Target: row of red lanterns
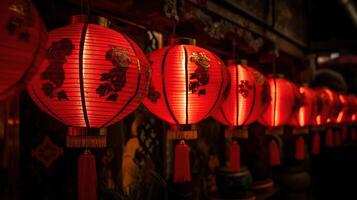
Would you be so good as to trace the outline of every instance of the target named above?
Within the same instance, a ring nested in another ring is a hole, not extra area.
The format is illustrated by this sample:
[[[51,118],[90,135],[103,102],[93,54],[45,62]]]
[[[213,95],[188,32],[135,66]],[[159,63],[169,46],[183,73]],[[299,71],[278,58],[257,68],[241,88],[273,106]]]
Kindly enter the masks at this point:
[[[0,34],[2,42],[0,48],[0,73],[9,75],[1,79],[0,95],[7,93],[19,84],[26,84],[28,72],[39,66],[39,69],[28,86],[28,92],[37,105],[44,111],[70,127],[101,128],[116,123],[135,110],[141,102],[155,115],[171,124],[184,125],[173,129],[187,133],[189,125],[194,124],[212,115],[218,121],[229,126],[244,126],[256,121],[268,127],[291,125],[300,127],[356,123],[357,101],[356,97],[337,93],[328,89],[312,89],[305,86],[297,87],[291,82],[277,75],[266,77],[253,68],[229,62],[227,67],[214,53],[194,45],[192,40],[185,43],[174,42],[168,46],[153,52],[146,57],[139,47],[128,37],[116,31],[100,25],[89,23],[85,17],[76,17],[70,25],[49,32],[46,49],[44,46],[46,35],[39,15],[28,0],[8,0],[0,3],[1,15],[4,15]],[[186,169],[175,172],[175,180],[186,181],[190,179]],[[176,150],[183,155],[188,155],[187,145],[181,141],[177,146]],[[185,160],[178,160],[181,164],[174,167],[180,169],[189,167]],[[177,138],[185,139],[186,135],[182,134]]]
[[[211,115],[221,123],[231,126],[247,125],[257,120],[264,125],[272,127],[287,125],[300,126],[351,123],[356,120],[356,97],[337,93],[328,89],[312,89],[305,86],[297,87],[289,81],[278,76],[265,77],[259,72],[247,66],[238,65],[230,60],[227,69],[221,60],[214,53],[191,44],[172,45],[158,50],[148,55],[152,67],[140,49],[129,37],[103,26],[87,23],[86,19],[77,17],[71,25],[51,31],[46,49],[43,47],[47,37],[43,24],[36,11],[29,1],[6,0],[0,6],[4,19],[3,28],[0,34],[3,41],[1,47],[1,71],[4,76],[1,80],[0,94],[3,96],[28,80],[29,72],[40,66],[28,88],[29,93],[41,109],[69,126],[78,127],[104,127],[120,120],[136,108],[147,93],[147,97],[143,102],[146,107],[160,118],[172,124],[194,124]],[[151,69],[153,78],[149,87]],[[43,57],[44,61],[40,64]]]

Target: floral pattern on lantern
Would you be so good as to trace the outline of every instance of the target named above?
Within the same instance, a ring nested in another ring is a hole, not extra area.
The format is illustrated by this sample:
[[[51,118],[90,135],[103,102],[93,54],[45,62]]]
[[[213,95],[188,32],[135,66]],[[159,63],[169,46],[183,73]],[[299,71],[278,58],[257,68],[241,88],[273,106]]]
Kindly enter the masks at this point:
[[[216,55],[205,49],[192,45],[183,44],[181,45],[173,45],[159,49],[149,54],[149,58],[152,63],[152,80],[148,96],[143,102],[146,107],[158,117],[172,124],[178,124],[183,125],[196,123],[208,117],[221,103],[227,86],[228,73],[224,64]]]
[[[117,122],[136,109],[136,108],[147,93],[151,74],[149,63],[140,48],[128,37],[116,31],[100,25],[76,22],[67,26],[54,30],[49,33],[49,39],[46,54],[46,58],[43,62],[39,71],[35,76],[28,88],[29,93],[37,105],[43,110],[67,125],[73,127],[77,127],[98,128],[107,126]]]
[[[228,69],[230,76],[230,87],[228,91],[228,95],[226,99],[213,115],[216,120],[225,125],[232,126],[238,126],[247,125],[257,120],[267,106],[270,100],[269,87],[268,83],[265,77],[259,72],[251,67],[229,63]]]

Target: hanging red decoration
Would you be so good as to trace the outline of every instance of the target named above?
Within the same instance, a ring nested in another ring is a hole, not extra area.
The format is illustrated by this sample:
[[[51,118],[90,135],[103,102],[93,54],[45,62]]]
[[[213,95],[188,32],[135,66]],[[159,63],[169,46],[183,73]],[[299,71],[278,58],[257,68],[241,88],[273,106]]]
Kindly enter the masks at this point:
[[[345,142],[347,139],[347,128],[348,127],[345,126],[341,127],[341,138],[342,142]]]
[[[316,95],[316,111],[313,122],[313,125],[318,126],[326,125],[328,116],[329,111],[329,107],[331,103],[328,95],[325,89],[315,89]]]
[[[319,155],[320,153],[320,134],[317,132],[316,131],[313,135],[312,142],[312,154],[315,155]]]
[[[267,108],[264,112],[259,119],[260,123],[266,126],[272,127],[276,127],[286,125],[292,116],[302,104],[303,103],[299,97],[297,88],[294,84],[284,78],[270,77],[269,76],[268,81],[270,88],[270,94],[271,100]]]
[[[298,112],[294,112],[289,124],[296,127],[305,127],[313,124],[314,119],[314,115],[315,117],[317,111],[316,106],[316,102],[317,100],[315,91],[312,89],[304,86],[300,86],[302,87],[299,87],[299,96],[301,104],[297,111]]]
[[[337,94],[336,92],[337,98],[337,107],[339,110],[339,111],[336,118],[335,116],[333,123],[336,124],[340,124],[344,122],[345,120],[348,108],[348,101],[347,96],[342,94]]]
[[[134,110],[139,104],[147,91],[150,78],[149,64],[145,56],[138,46],[130,39],[126,36],[116,31],[100,25],[87,23],[84,17],[75,17],[72,24],[49,32],[49,39],[46,54],[46,58],[28,88],[29,93],[34,101],[41,109],[65,124],[71,127],[77,127],[96,128],[105,127],[117,122],[122,119]]]
[[[216,55],[207,50],[194,45],[184,44],[179,45],[171,45],[155,51],[149,54],[149,59],[152,63],[152,79],[151,84],[147,98],[143,102],[146,107],[153,113],[160,118],[172,124],[178,124],[182,125],[189,124],[194,124],[207,117],[219,106],[223,99],[223,94],[226,89],[228,73],[224,64]]]
[[[295,159],[301,161],[305,159],[305,141],[303,137],[298,137],[295,144]]]
[[[96,200],[97,198],[97,183],[96,168],[95,157],[88,151],[87,150],[84,154],[79,157],[78,164],[78,200]]]
[[[181,140],[179,144],[175,146],[175,160],[174,165],[175,163],[174,169],[174,180],[176,180],[176,182],[186,182],[191,181],[190,169],[189,152],[189,146],[185,144],[184,140]]]
[[[347,108],[345,114],[345,118],[343,120],[344,123],[347,124],[351,124],[356,121],[357,114],[357,110],[356,97],[352,95],[347,95],[346,99],[347,101]]]
[[[196,123],[208,117],[221,104],[226,90],[229,77],[224,64],[216,55],[207,50],[194,45],[195,40],[177,41],[172,40],[172,45],[157,50],[148,55],[152,65],[152,72],[153,76],[147,97],[143,102],[148,109],[157,116],[175,126],[171,126],[172,129],[179,129],[169,131],[170,137],[174,134],[176,139],[186,139],[185,132],[192,136],[191,130],[179,130],[183,127],[187,129],[188,125]],[[189,170],[185,163],[181,163],[175,162],[174,182],[179,183],[191,180]],[[189,158],[181,158],[176,153],[174,161],[183,160],[189,160]],[[175,176],[178,174],[188,175],[184,177]],[[180,154],[183,156],[188,156],[188,154]],[[186,170],[179,172],[177,170]]]
[[[329,127],[326,132],[325,141],[325,146],[328,147],[333,147],[334,145],[334,140],[333,131],[331,127]]]
[[[327,122],[329,124],[336,124],[341,122],[339,121],[343,120],[339,118],[339,115],[342,109],[342,104],[340,101],[338,93],[334,91],[327,89],[325,89],[326,92],[328,96],[330,104],[329,105],[328,110],[329,108]]]
[[[334,144],[335,146],[339,146],[341,143],[341,135],[340,131],[336,130],[334,133]]]
[[[0,3],[0,51],[0,72],[1,76],[0,83],[0,100],[4,99],[19,90],[24,88],[38,68],[45,55],[45,49],[47,38],[47,32],[39,14],[33,4],[28,0],[1,0]]]
[[[270,100],[269,86],[267,81],[265,77],[258,71],[254,69],[247,66],[234,64],[234,61],[228,61],[228,69],[230,76],[230,87],[227,93],[228,95],[226,99],[213,115],[214,118],[221,123],[228,126],[238,126],[247,125],[257,120],[267,106]]]
[[[240,146],[237,141],[233,141],[230,145],[230,155],[229,153],[230,159],[230,170],[234,172],[239,172],[241,167],[240,160]]]
[[[350,137],[352,142],[356,141],[357,137],[356,131],[354,127],[351,127],[350,133]]]
[[[36,104],[44,111],[70,127],[68,134],[85,133],[86,136],[90,128],[102,128],[117,122],[133,111],[139,104],[147,92],[150,78],[150,66],[144,54],[134,42],[126,36],[116,31],[100,25],[89,23],[86,17],[75,16],[71,25],[54,30],[49,33],[49,40],[47,45],[46,56],[39,69],[28,87],[28,92]],[[80,156],[78,164],[78,195],[80,200],[93,200],[97,199],[96,188],[95,157],[86,151],[84,155]],[[88,147],[86,142],[84,147]]]
[[[270,165],[273,166],[279,166],[281,164],[280,153],[279,146],[276,140],[274,139],[272,139],[269,144],[269,149],[270,161]]]

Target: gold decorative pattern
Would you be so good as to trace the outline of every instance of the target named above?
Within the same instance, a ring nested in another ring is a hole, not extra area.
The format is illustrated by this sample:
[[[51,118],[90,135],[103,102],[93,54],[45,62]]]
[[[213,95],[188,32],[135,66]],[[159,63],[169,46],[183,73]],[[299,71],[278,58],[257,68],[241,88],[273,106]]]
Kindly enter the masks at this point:
[[[190,57],[190,61],[195,63],[200,66],[206,68],[204,69],[208,69],[210,66],[210,60],[208,56],[203,52],[193,52]]]
[[[168,130],[167,135],[167,139],[172,140],[182,140],[180,139],[187,140],[193,140],[197,139],[197,130],[192,130],[184,131],[178,130],[180,131]]]

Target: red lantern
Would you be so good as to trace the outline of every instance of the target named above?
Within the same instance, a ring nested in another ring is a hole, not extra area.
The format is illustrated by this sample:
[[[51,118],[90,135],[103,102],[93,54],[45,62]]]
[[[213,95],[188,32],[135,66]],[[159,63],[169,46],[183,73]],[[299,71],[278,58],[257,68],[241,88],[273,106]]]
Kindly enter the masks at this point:
[[[247,66],[238,65],[231,61],[229,62],[228,70],[230,74],[230,80],[231,82],[229,90],[227,93],[228,95],[226,99],[213,115],[214,118],[221,123],[228,126],[238,126],[247,125],[257,120],[267,106],[270,100],[269,87],[268,83],[266,79],[261,73],[254,69]]]
[[[326,92],[328,96],[330,101],[329,108],[328,116],[327,121],[328,124],[334,124],[339,123],[342,119],[339,118],[339,115],[342,109],[342,104],[340,101],[338,93],[334,91],[327,89],[325,89]]]
[[[335,118],[335,123],[338,124],[340,124],[346,122],[348,108],[349,104],[347,96],[348,95],[338,94],[338,98],[340,110],[336,119]]]
[[[145,56],[138,46],[130,39],[126,36],[116,31],[100,25],[83,23],[84,18],[73,18],[73,24],[51,31],[49,37],[46,54],[46,58],[28,88],[29,93],[34,101],[41,109],[65,124],[72,127],[77,127],[98,128],[107,126],[117,122],[133,111],[139,104],[146,93],[150,77],[149,64]]]
[[[94,24],[89,24],[85,17],[75,17],[72,24],[52,31],[49,35],[48,47],[46,53],[46,58],[28,88],[29,93],[37,105],[44,111],[71,127],[69,131],[80,131],[84,129],[105,127],[122,119],[136,108],[146,93],[150,77],[149,64],[141,50],[131,39],[120,33],[106,27]],[[79,200],[97,199],[96,190],[96,181],[95,158],[87,151],[80,158],[78,164],[78,196]]]
[[[314,118],[313,125],[319,126],[327,124],[331,119],[329,119],[329,116],[331,112],[330,110],[333,103],[332,102],[332,94],[331,90],[324,88],[326,89],[317,89],[315,90],[317,94],[317,99],[316,106],[317,110],[316,115]]]
[[[224,64],[216,55],[205,49],[195,46],[191,44],[177,44],[162,48],[151,53],[149,57],[152,63],[152,70],[153,76],[149,90],[148,97],[143,102],[146,107],[157,116],[171,124],[180,125],[187,125],[196,123],[208,117],[221,103],[227,86],[227,81],[228,75]],[[191,180],[188,155],[189,147],[182,141],[175,147],[174,182],[186,182]],[[187,139],[188,135],[196,135],[196,131],[186,130],[181,130],[179,126],[172,126],[168,138],[175,139]]]
[[[303,87],[299,87],[300,101],[302,102],[301,105],[295,113],[291,119],[290,123],[292,126],[303,127],[314,124],[313,123],[315,114],[317,112],[316,105],[316,95],[314,90],[310,88],[302,86]]]
[[[152,76],[153,76],[149,90],[148,97],[143,102],[146,107],[153,113],[160,118],[172,124],[177,124],[184,125],[197,123],[210,115],[220,104],[223,99],[223,94],[226,89],[228,73],[226,71],[224,63],[214,54],[207,50],[193,45],[181,44],[183,45],[173,45],[156,50],[149,55],[149,58],[152,62]]]
[[[357,104],[355,102],[356,99],[355,96],[351,95],[347,95],[346,100],[347,98],[347,108],[346,110],[344,122],[348,124],[352,123],[356,120]]]
[[[5,98],[14,93],[19,89],[23,89],[37,69],[37,67],[44,58],[45,48],[47,37],[47,31],[36,9],[29,0],[2,0],[0,3],[0,51],[0,72],[1,76],[0,83],[0,100]]]
[[[259,119],[260,123],[266,126],[272,127],[276,127],[286,125],[288,121],[293,114],[300,106],[302,102],[300,98],[298,98],[298,89],[294,84],[284,78],[270,77],[269,76],[268,81],[270,87],[270,91],[271,101],[264,113],[263,113]]]

